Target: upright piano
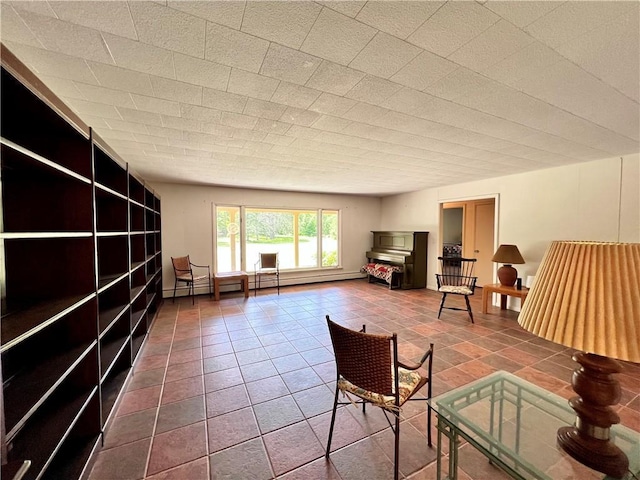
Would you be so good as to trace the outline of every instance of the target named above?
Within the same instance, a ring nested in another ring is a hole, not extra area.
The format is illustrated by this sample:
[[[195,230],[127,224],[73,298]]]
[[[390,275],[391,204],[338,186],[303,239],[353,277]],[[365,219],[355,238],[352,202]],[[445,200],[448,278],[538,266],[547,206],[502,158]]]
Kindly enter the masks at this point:
[[[373,247],[365,254],[371,263],[386,263],[402,267],[403,271],[401,289],[425,288],[427,272],[427,246],[428,232],[422,231],[417,232],[403,231],[373,231]]]

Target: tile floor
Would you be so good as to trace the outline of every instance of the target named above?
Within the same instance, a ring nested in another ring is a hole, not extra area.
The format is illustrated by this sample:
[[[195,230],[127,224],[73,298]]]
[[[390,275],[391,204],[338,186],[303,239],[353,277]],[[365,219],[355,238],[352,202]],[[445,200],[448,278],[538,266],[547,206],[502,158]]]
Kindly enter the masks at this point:
[[[516,324],[516,312],[492,308],[487,315],[480,314],[481,289],[471,298],[476,322],[473,326],[464,312],[443,311],[440,321],[436,318],[440,295],[428,290],[392,291],[362,279],[307,286],[283,288],[279,296],[271,289],[245,300],[241,294],[225,294],[219,303],[200,296],[193,307],[189,300],[165,301],[153,326],[91,472],[90,480],[141,479],[157,480],[244,479],[392,479],[393,437],[380,409],[370,407],[365,414],[351,406],[339,408],[329,463],[323,457],[332,407],[335,369],[324,315],[353,328],[368,324],[368,332],[398,332],[400,356],[416,361],[432,341],[435,345],[433,389],[435,396],[502,368],[567,398],[572,395],[569,381],[573,367],[570,351],[525,332]],[[426,414],[423,402],[414,402],[402,411],[400,475],[416,480],[435,478],[435,448],[426,447]],[[620,378],[624,391],[619,411],[623,424],[640,431],[640,366],[630,364]],[[507,478],[467,445],[461,448],[459,477],[463,480]]]

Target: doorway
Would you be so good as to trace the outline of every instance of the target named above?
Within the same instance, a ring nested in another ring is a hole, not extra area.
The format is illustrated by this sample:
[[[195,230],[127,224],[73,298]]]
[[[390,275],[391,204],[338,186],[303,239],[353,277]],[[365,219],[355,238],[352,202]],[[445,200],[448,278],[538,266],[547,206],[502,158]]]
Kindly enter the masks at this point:
[[[483,199],[441,203],[441,237],[442,241],[441,250],[443,256],[461,256],[465,258],[476,258],[475,274],[478,278],[477,282],[478,286],[494,282],[494,265],[491,259],[495,250],[495,220],[496,198],[485,198]]]

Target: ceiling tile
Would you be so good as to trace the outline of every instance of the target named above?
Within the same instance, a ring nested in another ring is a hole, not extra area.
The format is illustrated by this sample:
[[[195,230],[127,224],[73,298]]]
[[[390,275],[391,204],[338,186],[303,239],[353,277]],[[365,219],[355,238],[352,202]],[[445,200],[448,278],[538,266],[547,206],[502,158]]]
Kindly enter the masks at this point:
[[[349,65],[349,66],[383,78],[388,78],[395,74],[417,56],[422,50],[402,40],[396,38],[385,33],[379,32],[356,57]]]
[[[347,119],[326,115],[322,115],[317,119],[313,125],[313,129],[334,132],[342,132],[346,127],[352,123],[352,121]]]
[[[424,92],[440,98],[451,100],[476,92],[485,88],[495,82],[472,70],[461,67],[424,89]]]
[[[140,72],[147,73],[169,78],[175,78],[175,74],[172,53],[168,50],[163,49],[121,37],[115,36],[104,32],[102,35],[117,66]]]
[[[131,96],[128,92],[101,87],[77,82],[76,86],[86,99],[100,103],[131,108],[136,108]]]
[[[347,112],[343,116],[348,119],[364,122],[366,123],[371,120],[382,116],[386,114],[388,110],[377,106],[367,104],[359,102]]]
[[[558,52],[578,65],[609,84],[637,102],[640,98],[639,90],[640,85],[638,61],[640,57],[639,16],[640,3],[636,2],[636,7],[633,11],[576,38],[558,48]]]
[[[20,16],[29,28],[46,49],[85,59],[113,65],[113,59],[103,43],[101,34],[95,30],[86,27],[25,11],[20,11]]]
[[[326,93],[322,93],[314,103],[309,108],[310,110],[329,115],[341,116],[354,106],[357,102],[353,100]]]
[[[563,1],[541,0],[526,1],[490,0],[484,4],[486,8],[494,12],[518,27],[524,27],[532,23],[563,4]]]
[[[122,68],[93,62],[87,62],[93,74],[101,85],[108,88],[126,91],[146,95],[153,95],[153,90],[151,84],[149,75],[142,73],[136,72]]]
[[[135,94],[131,94],[137,109],[162,114],[178,116],[180,113],[179,103],[157,98]]]
[[[322,59],[273,43],[271,43],[261,68],[259,74],[302,85],[306,83],[319,65]]]
[[[264,118],[259,118],[254,128],[254,129],[261,132],[283,134],[287,133],[292,124]],[[260,140],[260,141],[264,140],[264,137]]]
[[[234,128],[216,123],[202,122],[201,127],[201,131],[204,133],[210,134],[218,136],[231,138],[236,129]]]
[[[169,139],[183,139],[184,135],[182,130],[164,127],[147,125],[146,127],[149,134],[157,136],[163,136]]]
[[[329,0],[325,1],[316,1],[316,2],[336,11],[353,18],[357,15],[362,8],[367,2],[366,1],[344,0]]]
[[[249,72],[234,68],[233,67],[229,80],[227,91],[234,93],[264,100],[270,100],[277,87],[279,84],[279,80],[273,79]]]
[[[268,133],[264,140],[265,143],[270,143],[274,145],[284,145],[286,146],[291,144],[294,140],[294,138],[276,134]]]
[[[15,42],[20,44],[27,45],[38,48],[44,48],[44,47],[11,6],[6,3],[0,3],[0,17],[1,31],[3,38],[10,38]]]
[[[25,45],[16,44],[10,41],[6,42],[3,38],[3,42],[9,48],[12,53],[19,56],[23,61],[34,68],[40,74],[48,75],[80,81],[84,83],[91,83],[96,84],[97,82],[86,61],[79,58],[53,52],[48,52],[42,49],[32,47]]]
[[[221,123],[228,126],[240,128],[251,129],[255,126],[258,119],[254,117],[246,115],[234,113],[226,112],[222,112],[222,116]]]
[[[93,128],[101,138],[106,139],[113,139],[132,140],[136,140],[132,132],[115,130],[112,130],[108,128],[97,128],[93,127]]]
[[[452,53],[467,43],[499,20],[497,15],[475,2],[465,1],[448,2],[434,14],[419,28],[413,34],[409,36],[408,41],[443,57],[447,57]]]
[[[170,128],[183,130],[186,131],[200,131],[201,127],[201,123],[199,120],[191,118],[186,118],[163,115],[161,116],[162,122],[162,126]]]
[[[46,85],[57,95],[66,97],[83,99],[87,100],[88,98],[83,94],[81,92],[72,80],[49,76],[43,75],[39,75],[40,80]]]
[[[512,55],[484,70],[483,74],[493,79],[512,86],[516,84],[518,80],[539,74],[538,72],[543,71],[554,64],[564,60],[562,56],[541,42],[535,41]]]
[[[106,122],[110,128],[117,130],[125,131],[129,131],[133,133],[149,133],[148,126],[143,124],[114,119],[107,119]]]
[[[640,128],[638,113],[638,104],[578,67],[569,61],[564,61],[556,64],[538,75],[518,81],[517,87],[531,95],[591,121],[601,126],[623,134],[633,139],[638,139]],[[584,102],[584,98],[589,98],[590,102]]]
[[[286,106],[281,104],[257,99],[249,98],[242,113],[246,115],[274,120],[278,120],[287,108]]]
[[[224,111],[239,113],[243,112],[247,100],[244,96],[212,89],[204,88],[202,103],[203,106],[213,108]]]
[[[306,84],[309,87],[338,95],[344,95],[360,81],[365,75],[364,73],[329,61],[323,60]]]
[[[66,98],[65,100],[81,117],[82,114],[93,115],[105,118],[120,119],[121,116],[114,106],[85,100]]]
[[[162,122],[160,114],[148,112],[121,107],[116,107],[121,116],[123,120],[138,123],[142,123],[150,125],[162,126]]]
[[[231,68],[210,61],[198,59],[190,56],[175,53],[173,57],[175,64],[175,72],[177,80],[184,82],[216,89],[221,90],[226,90],[229,80]]]
[[[280,121],[305,126],[310,126],[320,117],[319,113],[297,108],[293,107],[288,107],[284,113],[280,116]]]
[[[318,98],[321,93],[320,91],[287,82],[281,82],[272,97],[271,101],[290,106],[301,108],[307,108]]]
[[[624,14],[629,14],[634,8],[636,2],[595,1],[591,2],[574,2],[568,1],[541,18],[526,27],[525,31],[550,46],[557,47],[566,43],[577,37],[597,28],[601,25],[610,21]]]
[[[168,100],[199,105],[202,103],[202,93],[203,87],[155,76],[150,76],[150,80],[153,88],[153,92],[154,96]]]
[[[131,1],[129,5],[138,35],[140,41],[148,44],[204,59],[205,31],[205,20],[174,9],[161,6],[151,2]]]
[[[286,133],[289,136],[293,136],[298,138],[309,139],[313,139],[317,137],[320,132],[312,128],[305,127],[298,125],[288,125],[290,127]]]
[[[391,77],[392,81],[418,90],[422,90],[445,76],[457,68],[458,65],[448,60],[427,51],[424,51],[416,57]]]
[[[136,40],[138,38],[136,32],[127,2],[123,1],[51,1],[47,2],[22,2],[25,3],[36,3],[49,4],[59,19],[75,23],[101,31]]]
[[[207,122],[215,122],[220,121],[222,112],[218,110],[210,108],[192,105],[184,104],[180,104],[180,116],[187,119],[192,119]]]
[[[374,29],[330,9],[324,8],[313,26],[311,31],[302,44],[301,50],[331,61],[341,64],[346,65],[355,58],[358,53],[363,49],[376,33]]]
[[[402,88],[401,86],[396,83],[373,76],[367,75],[352,89],[347,93],[346,97],[372,104],[378,105]]]
[[[169,7],[197,16],[206,20],[237,29],[240,28],[245,7],[245,2],[229,0],[221,1],[184,1],[171,1],[167,3]]]
[[[8,1],[6,0],[1,3],[10,5],[18,10],[23,10],[28,11],[42,15],[50,16],[54,18],[57,17],[55,13],[51,8],[49,2],[41,1],[27,1],[23,0],[17,1]]]
[[[313,25],[322,7],[312,2],[296,1],[281,2],[277,1],[248,1],[246,6],[242,23],[242,31],[294,48],[299,48]]]
[[[261,66],[269,46],[269,42],[251,35],[227,27],[208,22],[207,26],[206,49],[205,56],[208,60],[257,73]]]
[[[236,138],[247,140],[247,141],[258,142],[262,141],[266,135],[266,133],[258,131],[245,129],[234,128],[234,132],[233,137]],[[280,122],[275,122],[264,119],[259,119],[256,126],[262,122],[274,123],[278,123]],[[283,124],[288,128],[289,128],[289,125]]]
[[[426,20],[446,2],[440,1],[368,1],[358,14],[356,19],[377,29],[385,32],[402,39],[405,39],[412,33]]]

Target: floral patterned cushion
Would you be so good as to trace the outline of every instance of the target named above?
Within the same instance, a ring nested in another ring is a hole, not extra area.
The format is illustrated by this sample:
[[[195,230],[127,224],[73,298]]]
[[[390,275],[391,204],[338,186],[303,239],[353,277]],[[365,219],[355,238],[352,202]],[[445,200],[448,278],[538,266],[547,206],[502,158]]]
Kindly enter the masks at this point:
[[[373,263],[369,263],[361,267],[361,273],[365,273],[384,280],[390,284],[392,280],[393,273],[399,272],[403,271],[402,267],[387,264]]]
[[[391,396],[383,395],[360,388],[342,377],[338,381],[338,388],[344,393],[351,393],[380,407],[390,410],[397,410],[395,403],[395,397]],[[399,377],[399,387],[400,405],[402,405],[412,394],[422,378],[418,372],[398,367]],[[394,382],[393,377],[392,373],[392,382]]]
[[[450,293],[468,295],[472,295],[473,293],[469,287],[463,286],[447,285],[445,285],[439,288],[439,292],[444,293]]]

